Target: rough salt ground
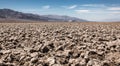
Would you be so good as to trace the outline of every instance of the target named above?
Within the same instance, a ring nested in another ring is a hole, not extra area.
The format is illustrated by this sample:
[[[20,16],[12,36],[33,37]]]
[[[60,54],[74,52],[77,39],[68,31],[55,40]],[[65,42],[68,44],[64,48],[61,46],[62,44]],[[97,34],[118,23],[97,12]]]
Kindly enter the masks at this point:
[[[0,66],[120,66],[120,24],[118,23],[1,23],[0,26]]]

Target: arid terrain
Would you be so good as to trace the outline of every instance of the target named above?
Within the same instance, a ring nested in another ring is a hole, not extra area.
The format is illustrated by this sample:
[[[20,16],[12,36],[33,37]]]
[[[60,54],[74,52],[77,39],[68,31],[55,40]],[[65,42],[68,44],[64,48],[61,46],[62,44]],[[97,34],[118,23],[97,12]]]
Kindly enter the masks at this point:
[[[4,23],[0,23],[0,66],[120,66],[120,23],[106,23],[100,22],[102,23],[90,22],[83,22],[79,23],[75,22],[51,22],[29,23],[23,23],[25,22],[19,23],[10,22],[12,23],[6,23],[2,22]]]

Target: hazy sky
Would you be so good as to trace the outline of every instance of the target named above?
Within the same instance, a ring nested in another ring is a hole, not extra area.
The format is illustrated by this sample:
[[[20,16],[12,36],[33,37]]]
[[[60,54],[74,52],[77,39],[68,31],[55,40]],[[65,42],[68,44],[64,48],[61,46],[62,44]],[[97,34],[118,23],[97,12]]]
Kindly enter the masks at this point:
[[[90,20],[93,21],[108,21],[112,20],[110,21],[120,20],[120,0],[0,0],[0,7],[1,9],[4,8],[14,9],[15,10],[24,12],[28,13],[32,13],[36,14],[45,15],[51,14],[56,15],[65,15],[77,17],[84,19]]]

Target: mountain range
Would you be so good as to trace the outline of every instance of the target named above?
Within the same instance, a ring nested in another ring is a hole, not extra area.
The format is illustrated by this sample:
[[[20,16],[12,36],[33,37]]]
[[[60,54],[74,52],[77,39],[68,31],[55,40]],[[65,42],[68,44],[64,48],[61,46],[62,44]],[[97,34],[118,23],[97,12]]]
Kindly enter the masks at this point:
[[[40,15],[28,13],[25,13],[17,11],[10,9],[0,9],[0,18],[3,19],[16,19],[25,20],[29,20],[42,21],[53,21],[58,22],[56,21],[63,22],[89,22],[86,20],[74,17],[67,16],[53,15]]]

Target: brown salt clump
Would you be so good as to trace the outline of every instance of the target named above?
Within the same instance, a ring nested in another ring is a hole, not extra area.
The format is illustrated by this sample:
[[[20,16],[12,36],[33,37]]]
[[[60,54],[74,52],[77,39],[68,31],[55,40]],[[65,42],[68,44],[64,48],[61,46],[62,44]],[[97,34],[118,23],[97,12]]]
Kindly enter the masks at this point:
[[[85,58],[84,60],[83,58],[80,62],[80,64],[81,66],[85,66],[86,64]]]
[[[51,66],[62,66],[64,65],[58,64],[54,64]]]
[[[0,63],[0,66],[16,66],[12,63]]]
[[[92,49],[90,52],[89,50],[88,56],[89,58],[94,59],[104,60],[105,56],[103,52],[98,52],[94,50],[94,52]]]
[[[22,61],[25,57],[26,56],[21,56],[19,60],[20,61]]]
[[[38,57],[39,53],[38,55],[38,52],[33,52],[35,53],[31,53],[30,56],[33,57]]]
[[[39,51],[41,49],[42,45],[43,44],[41,44],[36,46],[33,48],[37,51]]]
[[[7,54],[11,53],[11,50],[1,50],[0,53]]]
[[[84,65],[84,59],[83,58],[76,58],[76,59],[71,58],[69,59],[69,64],[72,64],[72,65],[77,65],[78,63],[79,65]],[[81,62],[81,61],[83,61]],[[81,63],[80,62],[81,62]],[[83,62],[83,63],[82,63]]]
[[[119,52],[115,52],[113,53],[108,53],[106,56],[106,60],[108,60],[112,62],[119,63],[120,63],[119,59],[120,61],[120,53]]]
[[[47,63],[48,62],[50,66],[54,64],[55,62],[55,61],[54,57],[50,57],[47,59]]]
[[[106,43],[108,48],[106,48],[110,51],[109,52],[111,51],[112,52],[120,52],[120,40],[116,40],[114,41],[108,42]]]
[[[107,45],[111,47],[113,46],[120,45],[120,40],[116,40],[116,41],[107,42]]]
[[[57,54],[54,55],[64,57],[66,56],[70,56],[69,55],[70,50],[67,50],[63,51],[58,51]]]
[[[0,50],[2,50],[2,45],[0,43]]]
[[[42,50],[41,49],[42,53],[47,53],[51,50],[46,46],[44,46]]]
[[[37,63],[38,62],[38,58],[32,58],[31,61],[33,63]]]
[[[87,64],[87,66],[101,66],[101,62],[99,60],[95,59],[91,59]]]

